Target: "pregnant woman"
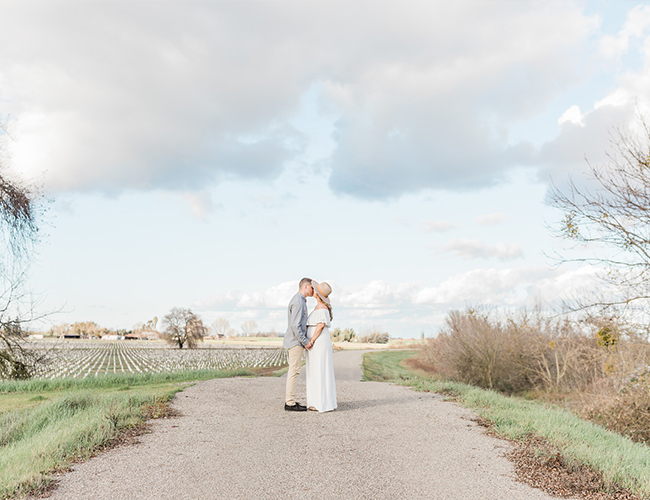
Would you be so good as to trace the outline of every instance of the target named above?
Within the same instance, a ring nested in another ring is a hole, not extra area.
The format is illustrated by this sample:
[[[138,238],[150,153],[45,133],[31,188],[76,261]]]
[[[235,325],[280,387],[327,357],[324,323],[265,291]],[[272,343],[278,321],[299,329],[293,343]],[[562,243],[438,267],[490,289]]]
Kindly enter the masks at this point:
[[[307,324],[307,337],[309,341],[306,347],[306,385],[307,405],[309,410],[324,412],[331,411],[337,408],[335,380],[333,365],[333,356],[332,345],[329,330],[330,323],[333,318],[329,296],[332,290],[329,284],[311,281],[317,302],[317,306],[308,317]]]

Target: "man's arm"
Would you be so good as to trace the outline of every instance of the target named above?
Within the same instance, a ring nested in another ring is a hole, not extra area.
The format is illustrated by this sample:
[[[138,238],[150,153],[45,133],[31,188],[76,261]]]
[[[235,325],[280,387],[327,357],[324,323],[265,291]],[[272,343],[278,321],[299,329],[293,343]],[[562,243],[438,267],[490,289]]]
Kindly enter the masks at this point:
[[[289,308],[290,314],[290,326],[293,332],[299,339],[299,341],[304,347],[309,341],[306,336],[306,331],[302,327],[301,323],[302,315],[302,304],[296,303],[292,303]]]

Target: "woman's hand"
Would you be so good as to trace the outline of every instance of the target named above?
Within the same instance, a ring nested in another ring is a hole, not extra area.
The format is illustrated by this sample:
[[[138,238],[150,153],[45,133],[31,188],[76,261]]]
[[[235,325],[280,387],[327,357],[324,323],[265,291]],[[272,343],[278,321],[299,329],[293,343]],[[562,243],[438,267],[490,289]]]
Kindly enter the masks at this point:
[[[311,341],[304,347],[308,350],[311,350],[313,346],[313,342]]]
[[[311,343],[311,347],[309,347],[310,350],[313,346],[315,342],[321,334],[325,326],[325,324],[323,323],[319,323],[316,328],[309,342],[310,345]]]

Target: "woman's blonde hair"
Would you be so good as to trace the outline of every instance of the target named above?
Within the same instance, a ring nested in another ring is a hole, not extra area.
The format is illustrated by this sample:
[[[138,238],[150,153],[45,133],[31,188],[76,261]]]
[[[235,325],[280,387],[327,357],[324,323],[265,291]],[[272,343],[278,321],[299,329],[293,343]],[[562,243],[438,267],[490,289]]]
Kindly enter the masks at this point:
[[[327,308],[329,312],[330,317],[330,321],[334,320],[333,319],[333,315],[332,308],[331,304],[329,304],[323,301],[320,296],[316,293],[315,292],[314,297],[316,297],[317,301],[325,305]]]

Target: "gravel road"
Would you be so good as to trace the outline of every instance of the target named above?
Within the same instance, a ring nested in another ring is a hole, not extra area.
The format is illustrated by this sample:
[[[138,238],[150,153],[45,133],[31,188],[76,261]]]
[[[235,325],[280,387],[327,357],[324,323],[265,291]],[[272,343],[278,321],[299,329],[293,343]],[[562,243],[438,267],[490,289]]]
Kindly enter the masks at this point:
[[[285,412],[283,408],[285,378],[219,379],[199,383],[178,394],[172,404],[181,413],[180,417],[154,421],[150,433],[142,436],[139,444],[119,447],[78,465],[62,479],[50,498],[67,500],[202,499],[278,499],[282,498],[401,499],[457,499],[532,500],[554,498],[514,480],[513,466],[503,455],[511,448],[508,443],[485,435],[482,428],[473,422],[471,412],[438,396],[384,383],[361,382],[361,352],[345,351],[334,355],[339,409],[333,413]],[[298,395],[304,403],[304,380],[298,380]]]

